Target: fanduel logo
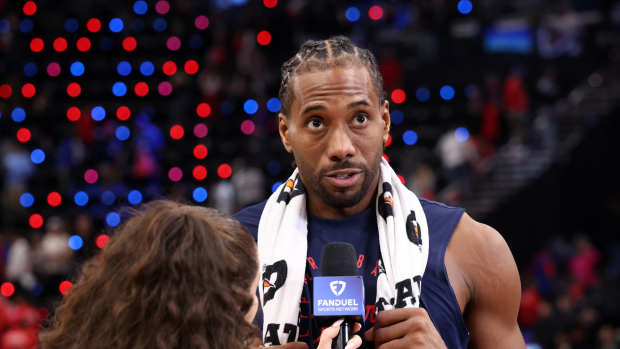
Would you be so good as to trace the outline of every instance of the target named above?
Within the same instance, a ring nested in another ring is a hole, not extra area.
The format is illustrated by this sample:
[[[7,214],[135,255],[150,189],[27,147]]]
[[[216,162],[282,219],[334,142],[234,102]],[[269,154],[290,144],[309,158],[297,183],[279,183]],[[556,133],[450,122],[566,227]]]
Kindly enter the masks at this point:
[[[341,295],[344,291],[346,287],[346,282],[341,280],[336,280],[329,283],[330,287],[331,290],[334,295],[337,296]],[[340,290],[339,288],[338,290],[338,286],[341,286]]]

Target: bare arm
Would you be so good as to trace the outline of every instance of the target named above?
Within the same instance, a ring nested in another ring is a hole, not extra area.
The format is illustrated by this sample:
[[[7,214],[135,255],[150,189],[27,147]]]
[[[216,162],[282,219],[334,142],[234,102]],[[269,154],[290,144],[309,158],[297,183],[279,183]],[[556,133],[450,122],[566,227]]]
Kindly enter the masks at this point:
[[[525,344],[517,322],[517,317],[521,295],[521,287],[519,275],[514,259],[506,242],[498,232],[489,226],[477,222],[467,215],[464,215],[455,233],[454,256],[462,271],[466,276],[470,290],[469,299],[465,313],[466,324],[471,336],[471,342],[470,347],[482,349],[501,348],[525,348]]]

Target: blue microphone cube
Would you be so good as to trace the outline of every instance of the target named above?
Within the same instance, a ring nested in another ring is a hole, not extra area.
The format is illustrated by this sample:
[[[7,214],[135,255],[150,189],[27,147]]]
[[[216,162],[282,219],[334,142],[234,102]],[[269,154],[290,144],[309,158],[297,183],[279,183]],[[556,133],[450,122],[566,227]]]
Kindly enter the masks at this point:
[[[313,312],[314,316],[333,316],[337,317],[350,316],[361,316],[363,320],[365,316],[364,289],[362,276],[322,276],[313,278]]]

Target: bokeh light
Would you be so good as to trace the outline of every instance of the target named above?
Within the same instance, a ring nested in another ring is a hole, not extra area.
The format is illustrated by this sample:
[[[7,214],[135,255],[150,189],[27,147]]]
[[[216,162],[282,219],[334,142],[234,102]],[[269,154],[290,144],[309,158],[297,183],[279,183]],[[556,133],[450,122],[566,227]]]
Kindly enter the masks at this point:
[[[75,18],[69,18],[65,20],[64,27],[67,32],[71,33],[75,33],[79,28],[79,23],[77,19]]]
[[[122,61],[118,63],[116,69],[118,74],[122,76],[127,76],[131,73],[132,69],[132,68],[131,64],[127,61]]]
[[[107,234],[100,234],[96,239],[96,244],[98,248],[103,249],[104,249],[108,242],[109,242],[110,238]]]
[[[359,20],[361,15],[361,13],[359,9],[357,7],[353,6],[348,8],[347,9],[345,12],[345,16],[347,19],[347,20],[351,22],[355,22]]]
[[[15,289],[14,285],[10,282],[3,282],[0,286],[0,294],[3,294],[1,295],[8,298],[10,297],[14,294],[15,290]]]
[[[31,51],[36,52],[36,53],[41,52],[44,48],[45,45],[43,40],[40,38],[33,38],[30,42],[30,47]]]
[[[46,157],[46,156],[45,152],[41,149],[37,148],[32,151],[30,156],[31,160],[34,164],[40,164],[44,162]]]
[[[166,20],[163,18],[156,18],[153,22],[153,29],[157,32],[162,32],[166,30],[168,25]]]
[[[174,75],[177,71],[177,66],[175,62],[173,61],[166,61],[162,66],[162,70],[164,74],[169,76]]]
[[[195,179],[200,181],[205,179],[207,176],[207,172],[208,174],[206,167],[202,165],[198,165],[194,167],[192,171],[192,175],[194,178]]]
[[[146,62],[141,63],[140,67],[140,71],[142,75],[146,76],[150,76],[154,73],[155,67],[153,63],[149,61],[144,61]]]
[[[399,104],[405,102],[406,98],[406,94],[404,90],[400,89],[395,89],[391,94],[391,98],[394,103]]]
[[[68,44],[66,39],[62,37],[57,37],[53,42],[53,49],[58,52],[63,52],[67,50]]]
[[[392,138],[391,134],[388,134],[388,138],[386,142],[385,143],[385,147],[389,147],[392,143]]]
[[[59,290],[62,295],[68,295],[70,292],[70,288],[72,287],[72,283],[70,281],[64,280],[66,281],[62,281],[59,285]]]
[[[418,140],[418,136],[416,132],[412,130],[408,130],[404,132],[402,136],[403,140],[404,143],[410,146],[411,146],[416,144]]]
[[[173,88],[170,82],[166,81],[162,81],[164,82],[159,83],[158,88],[158,93],[163,96],[168,96],[173,92]]]
[[[166,46],[169,50],[174,51],[178,51],[181,47],[181,42],[180,38],[176,36],[171,36],[173,37],[168,38],[166,42]]]
[[[208,154],[208,149],[205,145],[201,144],[199,144],[195,146],[193,150],[193,156],[197,159],[205,159]]]
[[[87,169],[89,170],[86,170],[84,175],[84,179],[87,183],[92,184],[96,183],[98,179],[98,173],[96,170],[92,169]]]
[[[368,12],[368,16],[373,20],[378,20],[382,18],[384,14],[383,8],[381,6],[375,5],[373,6],[371,6]]]
[[[276,97],[272,97],[274,98],[270,98],[267,102],[267,108],[270,112],[274,112],[275,113],[280,111],[282,105],[280,99]]]
[[[202,123],[199,123],[195,125],[193,131],[194,135],[198,138],[203,138],[207,136],[208,132],[208,128],[206,124]]]
[[[142,193],[138,190],[131,190],[128,194],[128,202],[133,205],[137,205],[141,203],[143,199],[143,197]]]
[[[450,85],[445,85],[441,87],[440,91],[440,95],[443,100],[449,100],[453,99],[455,95],[455,91],[453,87]]]
[[[273,8],[277,6],[278,2],[278,0],[263,0],[263,5],[267,8]]]
[[[255,123],[251,120],[244,120],[241,124],[240,126],[241,132],[245,134],[245,135],[249,135],[253,133],[255,130]]]
[[[113,205],[116,200],[116,196],[113,191],[108,190],[106,190],[102,192],[101,197],[101,201],[104,205],[109,206]]]
[[[458,127],[455,131],[455,133],[454,134],[456,139],[460,142],[464,142],[468,140],[469,136],[469,132],[467,128],[463,127]]]
[[[114,212],[109,212],[106,216],[105,220],[107,225],[111,227],[115,227],[119,225],[121,221],[120,215],[118,213]]]
[[[83,63],[79,61],[76,61],[72,63],[70,67],[70,71],[72,75],[77,77],[83,75],[85,71],[85,67]]]
[[[49,63],[46,70],[47,70],[48,75],[52,77],[56,77],[60,75],[61,71],[61,66],[56,62],[52,62],[50,63]],[[81,93],[81,88],[79,90]]]
[[[89,39],[85,37],[82,37],[77,40],[76,45],[78,51],[83,52],[89,51],[92,45],[90,39]]]
[[[163,0],[159,0],[155,5],[155,9],[157,13],[163,15],[168,13],[170,9],[170,5],[168,1]]]
[[[232,173],[232,169],[230,165],[226,163],[222,163],[224,164],[219,165],[217,171],[218,176],[223,179],[225,179],[231,177]]]
[[[109,22],[108,26],[110,31],[116,33],[118,33],[122,31],[124,27],[124,22],[119,18],[112,18]]]
[[[142,97],[146,96],[149,92],[149,87],[147,83],[143,82],[138,82],[134,87],[134,92],[137,96]]]
[[[56,192],[50,192],[47,197],[47,201],[48,205],[52,207],[56,207],[60,205],[62,202],[62,197],[60,193]]]
[[[68,85],[66,90],[68,95],[71,97],[75,98],[79,96],[81,94],[82,90],[82,89],[79,83],[75,82],[73,82]]]
[[[20,128],[17,132],[16,136],[17,140],[21,143],[25,143],[29,141],[30,141],[32,134],[31,136],[31,131],[27,128]]]
[[[30,227],[34,229],[38,229],[42,227],[44,223],[44,219],[43,218],[40,214],[36,213],[33,213],[29,218],[28,222]]]
[[[33,1],[28,1],[26,2],[25,2],[22,9],[24,14],[28,16],[30,16],[34,15],[37,11],[37,6],[35,2]]]
[[[176,124],[171,127],[169,133],[170,137],[175,140],[179,140],[183,138],[185,132],[183,127],[180,125]]]
[[[82,248],[83,246],[83,239],[78,235],[72,235],[68,240],[68,246],[73,250],[78,250]]]
[[[30,33],[33,31],[34,25],[34,24],[30,19],[26,18],[22,20],[19,25],[20,31],[23,33]]]
[[[127,88],[126,83],[118,81],[120,82],[115,82],[112,87],[112,91],[115,96],[120,97],[125,96],[127,92]]]
[[[148,8],[148,4],[144,1],[142,0],[138,0],[140,1],[136,1],[133,6],[134,13],[138,14],[139,15],[143,15],[147,12]]]
[[[125,106],[119,106],[116,111],[116,115],[117,119],[121,121],[125,121],[129,119],[131,116],[131,111],[129,107]]]
[[[117,127],[115,131],[115,135],[117,139],[121,141],[125,141],[129,139],[131,135],[131,131],[130,130],[127,126],[122,125],[118,127]]]
[[[244,110],[247,114],[251,115],[255,114],[258,110],[258,106],[259,108],[257,101],[253,99],[249,99],[245,101],[244,106]]]
[[[11,117],[13,121],[19,123],[23,122],[26,118],[26,113],[24,109],[20,107],[17,107],[13,109],[11,113]]]
[[[206,189],[202,187],[197,187],[193,190],[192,194],[193,200],[200,203],[205,202],[208,196],[208,193]]]
[[[204,118],[208,117],[211,113],[212,110],[209,104],[203,102],[198,105],[196,109],[196,112],[199,117]]]
[[[96,106],[91,109],[91,118],[96,121],[99,122],[105,119],[106,115],[106,110],[101,106]]]
[[[183,175],[183,171],[178,167],[172,167],[168,172],[168,178],[173,182],[178,182],[182,179]]]
[[[401,124],[404,120],[404,114],[399,110],[394,110],[390,112],[391,119],[391,123],[397,125]]]
[[[430,91],[428,88],[424,87],[419,87],[416,91],[416,99],[420,102],[427,102],[430,98]]]
[[[69,108],[68,109],[66,115],[67,119],[72,122],[74,122],[78,121],[81,117],[81,110],[78,108],[74,106],[73,106]]]
[[[38,72],[38,68],[36,64],[32,62],[29,62],[24,65],[24,70],[23,68],[24,73],[27,77],[31,77],[35,76]]]
[[[460,13],[465,15],[471,13],[473,9],[473,5],[471,1],[469,0],[460,0],[457,5],[457,8]]]
[[[25,98],[32,98],[36,93],[36,88],[33,84],[29,83],[27,83],[23,85],[21,90],[22,94]]]
[[[123,39],[122,45],[123,49],[129,52],[130,52],[134,51],[137,47],[137,41],[134,37],[130,36]]]
[[[89,197],[87,193],[83,191],[78,191],[74,196],[74,203],[78,206],[82,207],[88,204],[89,200]]]
[[[266,30],[261,30],[257,35],[257,40],[258,44],[262,46],[266,46],[270,44],[272,40],[272,36],[270,32]]]
[[[87,30],[90,32],[95,33],[100,31],[102,26],[101,21],[97,18],[92,18],[87,21]]]
[[[203,15],[198,15],[200,16],[197,16],[194,22],[195,27],[200,30],[205,30],[209,25],[209,18]]]
[[[193,75],[197,73],[199,69],[199,65],[197,61],[190,59],[191,60],[187,60],[184,65],[184,71],[189,75]]]
[[[34,196],[30,193],[29,192],[25,192],[20,195],[20,200],[19,198],[20,204],[21,206],[26,208],[31,207],[34,205],[35,200]]]
[[[11,86],[8,84],[4,84],[0,85],[0,98],[2,98],[7,99],[11,97],[13,91],[12,90]]]

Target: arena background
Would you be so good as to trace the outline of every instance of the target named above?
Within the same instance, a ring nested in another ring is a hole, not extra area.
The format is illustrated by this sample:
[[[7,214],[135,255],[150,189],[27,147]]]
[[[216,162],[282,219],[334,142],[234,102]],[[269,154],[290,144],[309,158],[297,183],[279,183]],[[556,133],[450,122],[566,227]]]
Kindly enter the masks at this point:
[[[0,173],[1,187],[0,254],[0,348],[35,348],[39,325],[70,286],[82,262],[104,246],[112,229],[125,219],[121,209],[163,196],[231,212],[265,198],[290,172],[292,157],[283,150],[277,132],[279,67],[306,40],[342,34],[376,53],[391,106],[391,142],[384,153],[405,183],[423,197],[465,207],[473,217],[497,228],[508,241],[519,267],[524,290],[519,320],[530,348],[620,348],[620,237],[619,134],[618,103],[620,92],[620,1],[602,0],[542,1],[458,0],[398,1],[254,0],[104,1],[0,1]]]

